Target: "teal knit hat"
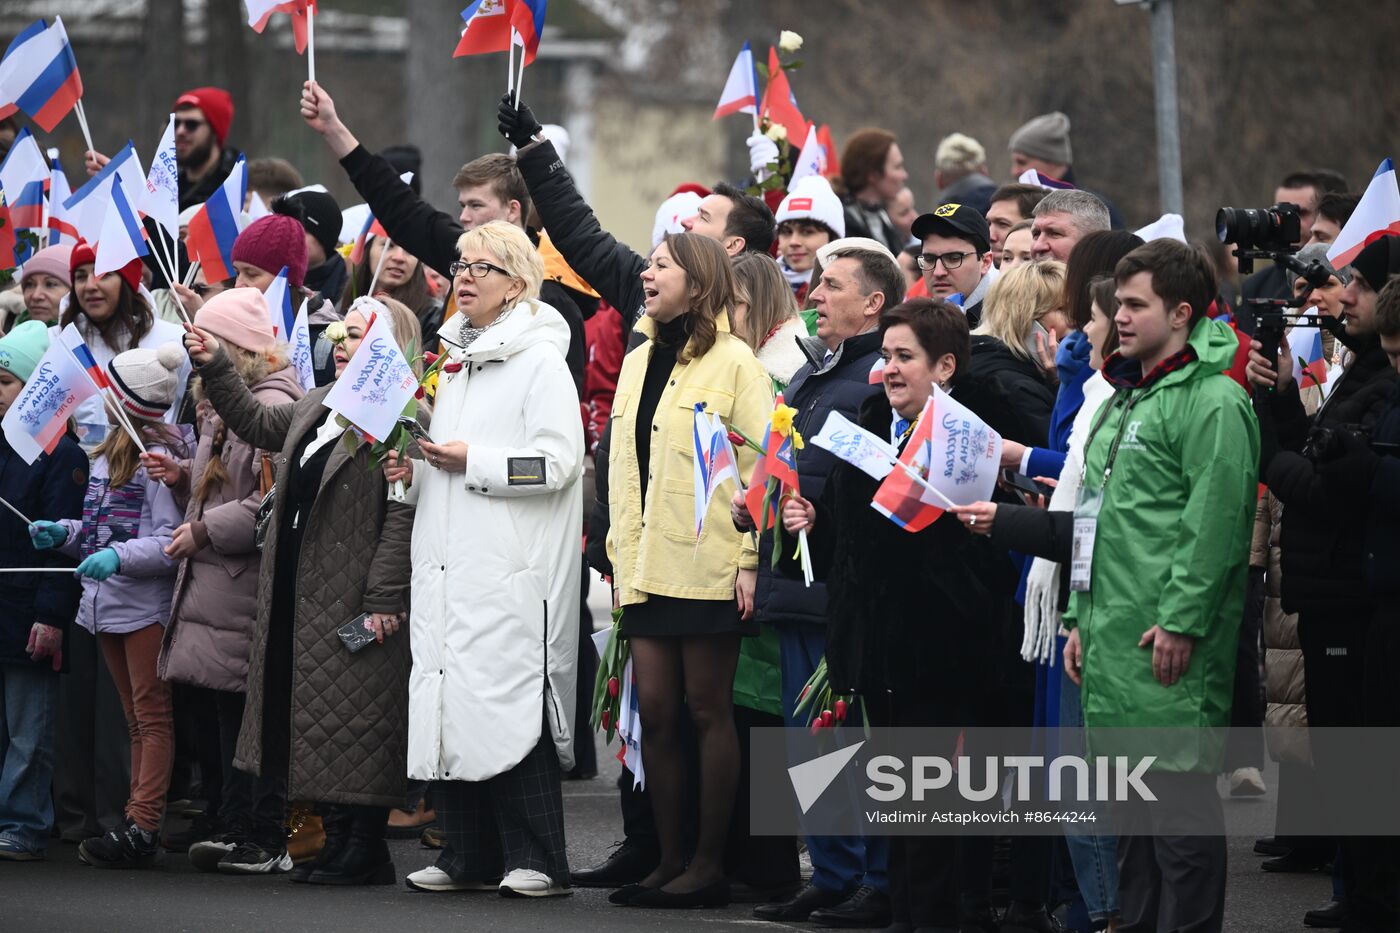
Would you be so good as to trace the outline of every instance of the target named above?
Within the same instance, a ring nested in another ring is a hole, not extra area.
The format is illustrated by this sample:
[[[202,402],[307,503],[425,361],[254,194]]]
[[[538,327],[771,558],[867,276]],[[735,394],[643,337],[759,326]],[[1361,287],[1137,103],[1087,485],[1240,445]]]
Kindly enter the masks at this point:
[[[32,320],[20,324],[0,339],[0,368],[8,371],[26,383],[50,346],[49,328],[42,321]]]

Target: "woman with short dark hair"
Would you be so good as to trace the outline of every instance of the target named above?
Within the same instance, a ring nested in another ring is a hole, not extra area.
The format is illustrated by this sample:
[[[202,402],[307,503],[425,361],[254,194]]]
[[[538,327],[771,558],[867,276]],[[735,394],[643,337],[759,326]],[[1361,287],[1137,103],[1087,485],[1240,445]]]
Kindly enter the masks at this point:
[[[913,534],[870,507],[880,483],[850,463],[838,462],[817,504],[792,496],[783,507],[784,530],[791,536],[806,528],[814,561],[824,566],[829,598],[826,660],[833,693],[860,695],[872,724],[888,726],[972,726],[983,724],[980,701],[998,640],[989,621],[1001,618],[1015,585],[1013,569],[1002,551],[964,529],[950,512]],[[913,298],[881,315],[884,393],[872,397],[860,408],[859,425],[904,449],[936,383],[999,432],[1017,418],[1007,397],[995,382],[969,373],[970,339],[964,314],[949,303]],[[888,872],[894,924],[922,928],[959,927],[958,839],[942,835],[892,838]]]

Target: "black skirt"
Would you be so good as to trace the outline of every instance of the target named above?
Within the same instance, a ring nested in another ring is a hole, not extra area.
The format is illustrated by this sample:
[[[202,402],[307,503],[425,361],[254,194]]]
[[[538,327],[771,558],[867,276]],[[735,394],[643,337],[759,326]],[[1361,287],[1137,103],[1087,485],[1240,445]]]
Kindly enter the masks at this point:
[[[736,600],[702,600],[650,595],[646,602],[624,606],[619,633],[624,637],[689,637],[735,633],[745,636],[756,636],[759,629],[755,620],[741,620]]]

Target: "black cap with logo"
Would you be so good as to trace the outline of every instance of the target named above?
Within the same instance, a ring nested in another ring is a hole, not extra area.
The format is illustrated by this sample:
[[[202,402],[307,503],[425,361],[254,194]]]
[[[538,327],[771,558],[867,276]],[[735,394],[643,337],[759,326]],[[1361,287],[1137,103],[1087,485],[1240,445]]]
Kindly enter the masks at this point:
[[[940,235],[968,240],[980,254],[987,252],[990,248],[988,224],[984,216],[974,208],[954,203],[949,203],[940,206],[931,213],[923,214],[915,220],[912,226],[912,234],[921,241],[930,235]]]

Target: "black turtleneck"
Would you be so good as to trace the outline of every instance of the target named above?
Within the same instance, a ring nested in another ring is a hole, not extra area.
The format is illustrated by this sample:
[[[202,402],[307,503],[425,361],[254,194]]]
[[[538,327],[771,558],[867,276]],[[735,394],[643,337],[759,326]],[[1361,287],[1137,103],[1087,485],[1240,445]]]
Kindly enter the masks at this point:
[[[638,462],[641,502],[645,508],[652,440],[659,434],[660,420],[655,418],[657,406],[676,363],[678,353],[688,338],[689,314],[684,314],[669,322],[657,325],[638,403],[635,430],[635,442]]]

